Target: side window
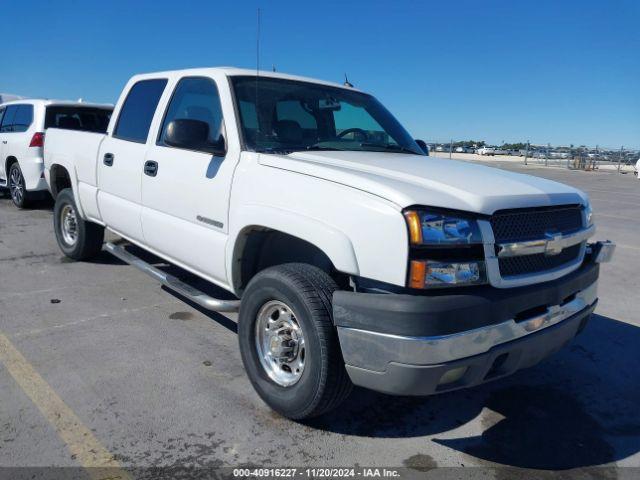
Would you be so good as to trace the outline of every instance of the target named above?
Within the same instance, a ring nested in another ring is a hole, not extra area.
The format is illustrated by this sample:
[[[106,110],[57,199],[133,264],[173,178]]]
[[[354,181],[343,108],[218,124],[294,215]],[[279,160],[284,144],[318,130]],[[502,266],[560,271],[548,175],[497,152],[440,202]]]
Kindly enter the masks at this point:
[[[6,107],[5,113],[0,128],[0,133],[13,132],[13,119],[18,108],[19,107],[15,105],[11,105]]]
[[[151,79],[137,82],[130,90],[120,112],[118,120],[113,136],[120,139],[141,143],[145,143],[148,135],[149,130],[157,105],[167,83],[167,79]]]
[[[158,144],[188,149],[207,151],[223,142],[223,118],[219,94],[215,83],[211,78],[197,77],[182,78],[178,83],[168,106],[158,139]],[[168,138],[170,128],[174,130],[169,135],[180,138]]]
[[[2,125],[3,117],[4,117],[5,109],[4,107],[0,107],[0,126]]]
[[[13,132],[24,132],[28,130],[32,123],[33,119],[33,105],[19,105],[16,111],[15,115],[13,119]]]

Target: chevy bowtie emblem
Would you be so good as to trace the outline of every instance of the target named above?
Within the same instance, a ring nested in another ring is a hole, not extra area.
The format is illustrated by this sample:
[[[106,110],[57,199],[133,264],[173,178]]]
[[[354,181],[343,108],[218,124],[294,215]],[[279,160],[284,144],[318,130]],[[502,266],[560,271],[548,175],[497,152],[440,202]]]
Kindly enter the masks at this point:
[[[563,242],[563,237],[562,233],[546,233],[547,240],[545,246],[545,252],[544,252],[546,256],[552,256],[561,253],[564,247]]]

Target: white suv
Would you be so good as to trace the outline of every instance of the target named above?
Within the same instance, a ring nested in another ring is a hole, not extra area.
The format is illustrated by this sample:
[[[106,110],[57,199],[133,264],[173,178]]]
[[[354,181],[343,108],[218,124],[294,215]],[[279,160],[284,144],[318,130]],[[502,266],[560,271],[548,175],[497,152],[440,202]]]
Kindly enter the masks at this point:
[[[47,185],[44,178],[43,151],[45,130],[50,127],[98,132],[105,132],[108,124],[113,107],[109,105],[86,104],[77,102],[63,102],[47,100],[16,100],[0,105],[0,187],[9,188],[13,202],[18,208],[24,208],[32,198],[47,192]]]

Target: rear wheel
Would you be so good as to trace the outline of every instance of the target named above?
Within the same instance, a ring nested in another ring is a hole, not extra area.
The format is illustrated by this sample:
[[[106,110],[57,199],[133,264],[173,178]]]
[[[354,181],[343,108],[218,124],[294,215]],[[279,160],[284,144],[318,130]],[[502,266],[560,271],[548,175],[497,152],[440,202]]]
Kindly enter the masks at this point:
[[[76,260],[83,260],[91,258],[98,254],[101,250],[104,239],[104,227],[91,222],[83,220],[78,213],[72,190],[67,188],[57,194],[54,210],[54,228],[58,245],[65,255]]]
[[[292,263],[269,268],[259,273],[252,279],[244,293],[239,315],[239,340],[242,359],[249,378],[260,397],[274,410],[287,417],[294,419],[304,419],[320,415],[338,406],[348,395],[352,386],[345,369],[336,332],[331,320],[332,296],[337,287],[333,279],[320,269],[307,264]]]
[[[9,169],[9,180],[8,185],[11,198],[15,206],[21,209],[25,208],[28,206],[31,199],[29,193],[27,192],[24,178],[18,162],[14,162]]]

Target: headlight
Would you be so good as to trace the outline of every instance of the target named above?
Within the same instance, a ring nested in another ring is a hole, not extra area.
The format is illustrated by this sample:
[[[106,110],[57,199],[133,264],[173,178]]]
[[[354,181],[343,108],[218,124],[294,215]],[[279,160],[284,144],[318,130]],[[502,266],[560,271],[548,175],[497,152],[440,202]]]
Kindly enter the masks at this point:
[[[474,285],[487,283],[486,269],[482,247],[482,237],[476,220],[452,213],[432,211],[427,210],[409,210],[404,213],[407,222],[413,255],[409,264],[408,286],[412,288],[425,288]]]
[[[430,260],[412,260],[410,264],[409,287],[422,289],[426,288],[475,285],[486,283],[485,261],[449,262]]]
[[[587,204],[584,209],[585,213],[585,217],[586,225],[587,227],[593,224],[593,211],[590,203],[587,203]]]
[[[414,210],[409,210],[404,213],[408,225],[410,237],[410,241],[412,245],[448,245],[475,244],[482,243],[481,235],[476,221],[472,219],[461,218],[451,214]]]

